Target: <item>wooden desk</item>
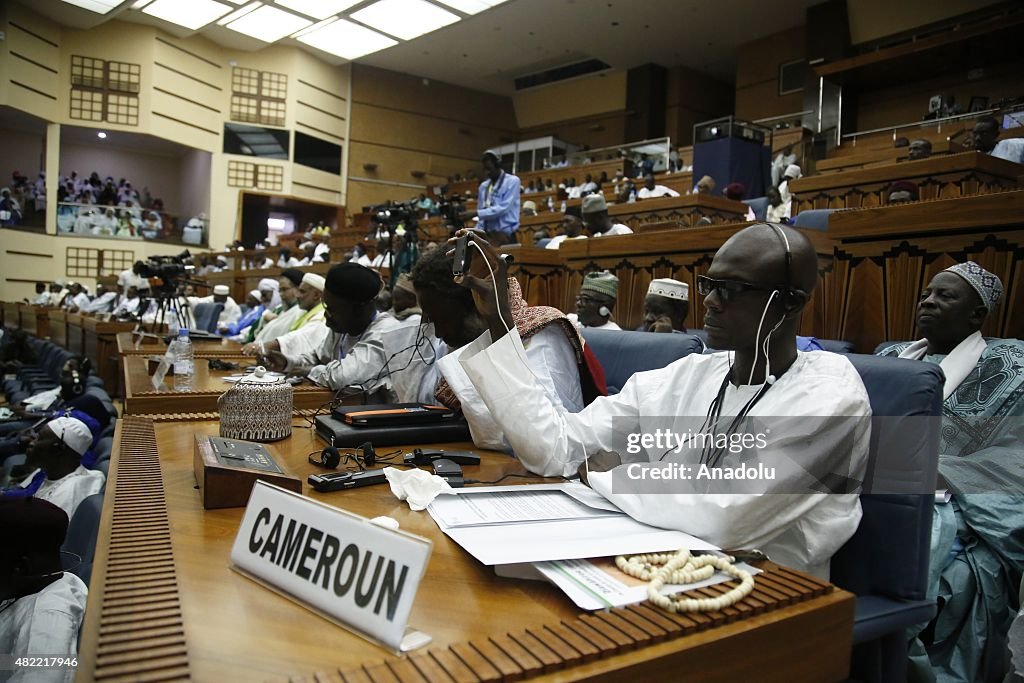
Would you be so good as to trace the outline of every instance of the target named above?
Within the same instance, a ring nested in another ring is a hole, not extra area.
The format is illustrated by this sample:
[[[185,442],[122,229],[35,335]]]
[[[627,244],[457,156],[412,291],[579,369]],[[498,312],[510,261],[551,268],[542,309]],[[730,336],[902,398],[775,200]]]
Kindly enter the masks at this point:
[[[305,494],[365,516],[391,515],[407,531],[432,540],[433,553],[408,623],[434,637],[430,647],[396,658],[228,568],[230,552],[244,509],[203,510],[192,472],[193,434],[217,434],[217,423],[154,424],[145,418],[129,417],[118,423],[79,651],[78,680],[173,680],[221,681],[308,680],[329,681],[441,681],[514,680],[528,676],[550,681],[589,680],[673,680],[681,670],[698,671],[701,681],[836,681],[846,677],[850,652],[854,597],[792,571],[771,568],[756,579],[755,594],[721,613],[677,617],[645,606],[583,614],[551,584],[498,578],[441,533],[426,512],[414,513],[382,486],[324,495],[309,490],[304,478],[316,468],[306,462],[306,454],[323,446],[309,430],[296,429],[291,438],[269,446],[284,469],[303,480]],[[472,476],[491,480],[520,468],[514,459],[484,453],[484,463]]]
[[[178,392],[173,390],[173,376],[169,374],[165,379],[161,389],[154,391],[147,367],[147,356],[131,355],[122,357],[125,398],[124,414],[131,415],[214,413],[218,411],[217,399],[230,388],[232,384],[222,381],[224,377],[242,371],[210,371],[206,359],[196,358],[192,391]],[[295,409],[314,409],[322,406],[334,397],[333,391],[306,383],[295,387],[293,405]],[[255,364],[255,358],[246,364]]]
[[[84,330],[84,355],[92,361],[95,374],[103,380],[105,386],[112,389],[118,385],[120,364],[116,341],[116,334],[121,333],[128,333],[135,328],[136,323],[119,321],[103,321],[94,317],[83,317],[82,323]]]
[[[950,198],[1013,189],[1018,186],[1018,177],[1024,169],[1018,164],[972,151],[963,153],[878,166],[873,168],[838,172],[806,177],[793,181],[790,186],[793,196],[793,215],[808,209],[826,209],[878,207],[887,203],[889,185],[895,180],[907,180],[918,184],[920,199]]]
[[[17,303],[17,312],[18,325],[21,329],[30,334],[35,336],[39,336],[37,333],[37,320],[35,311],[36,307],[26,303]]]
[[[682,227],[693,227],[702,219],[706,218],[713,224],[733,223],[744,219],[748,207],[744,203],[721,197],[706,195],[682,195],[678,197],[666,197],[643,200],[632,203],[609,204],[608,211],[614,221],[624,223],[636,232],[640,231],[643,224],[675,221]],[[535,216],[522,216],[517,236],[520,244],[533,245],[533,233],[539,229],[546,229],[551,237],[561,233],[562,213],[545,211]]]
[[[18,329],[20,326],[20,321],[19,304],[16,302],[11,302],[5,301],[3,304],[3,314],[4,318],[3,323],[5,328],[12,329]]]
[[[505,248],[515,258],[510,271],[519,281],[530,305],[549,305],[570,312],[575,310],[575,298],[586,272],[608,269],[620,279],[613,319],[624,329],[634,329],[641,324],[644,297],[651,280],[665,277],[677,279],[689,285],[689,313],[685,322],[687,328],[703,328],[703,298],[697,294],[696,276],[705,274],[718,248],[732,235],[750,225],[745,221],[705,227],[566,241],[556,250],[519,247]],[[799,334],[829,338],[821,332],[827,304],[833,305],[820,285],[803,311]],[[801,230],[811,241],[819,255],[819,286],[833,267],[835,241],[819,231]]]
[[[67,343],[66,348],[73,353],[85,356],[84,335],[85,335],[84,324],[84,320],[86,316],[80,313],[66,313],[67,329]]]
[[[49,316],[50,320],[50,336],[52,341],[59,346],[70,350],[68,346],[67,311],[64,309],[53,309]]]
[[[229,359],[233,361],[250,358],[241,354],[241,344],[224,338],[216,340],[193,340],[193,351],[196,358],[212,358]],[[136,349],[134,333],[121,331],[115,335],[117,353],[122,356],[163,354],[167,347],[162,338],[144,337],[140,346]]]

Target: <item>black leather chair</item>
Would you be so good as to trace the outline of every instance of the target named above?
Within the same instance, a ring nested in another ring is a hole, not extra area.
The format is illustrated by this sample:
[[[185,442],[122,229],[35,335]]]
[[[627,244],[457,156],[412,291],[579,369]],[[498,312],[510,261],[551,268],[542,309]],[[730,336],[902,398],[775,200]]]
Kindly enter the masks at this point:
[[[603,367],[609,394],[617,394],[627,380],[636,372],[658,369],[692,353],[702,353],[705,345],[698,337],[691,335],[583,328],[583,338]]]
[[[864,382],[874,415],[867,475],[861,501],[863,516],[857,532],[831,560],[831,582],[857,595],[851,679],[865,681],[906,681],[907,656],[906,628],[930,620],[936,613],[935,601],[926,599],[934,492],[938,459],[938,425],[941,412],[944,375],[937,365],[886,357],[852,354],[848,356]]]

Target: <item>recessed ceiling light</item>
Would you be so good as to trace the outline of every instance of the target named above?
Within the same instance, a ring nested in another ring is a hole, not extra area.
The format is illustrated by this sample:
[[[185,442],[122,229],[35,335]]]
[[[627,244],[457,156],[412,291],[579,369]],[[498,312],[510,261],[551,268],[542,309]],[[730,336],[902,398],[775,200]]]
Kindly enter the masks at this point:
[[[264,6],[247,14],[241,18],[227,25],[227,28],[266,42],[273,42],[311,25],[314,22],[285,11],[269,6]]]
[[[219,25],[224,25],[232,22],[242,17],[256,9],[262,6],[262,3],[257,1],[244,6],[219,19],[216,23]]]
[[[500,4],[506,0],[438,0],[443,4],[467,14],[475,14]]]
[[[334,15],[360,2],[362,0],[275,0],[276,4],[289,8],[311,17],[321,20]]]
[[[99,131],[101,132],[97,132],[97,137],[101,139],[106,139],[107,135],[105,132]]]
[[[136,0],[130,7],[130,9],[137,10],[141,9],[143,7],[148,4],[152,0]]]
[[[100,14],[106,14],[120,4],[122,0],[63,0],[67,3]]]
[[[423,0],[381,0],[352,14],[352,18],[376,29],[405,40],[410,40],[424,34],[459,21],[459,16]]]
[[[395,40],[374,31],[345,20],[338,20],[325,25],[313,31],[297,36],[298,40],[323,51],[336,56],[351,60],[399,44]]]
[[[172,23],[192,30],[196,30],[214,21],[231,11],[232,7],[214,0],[155,0],[144,8],[143,12]]]

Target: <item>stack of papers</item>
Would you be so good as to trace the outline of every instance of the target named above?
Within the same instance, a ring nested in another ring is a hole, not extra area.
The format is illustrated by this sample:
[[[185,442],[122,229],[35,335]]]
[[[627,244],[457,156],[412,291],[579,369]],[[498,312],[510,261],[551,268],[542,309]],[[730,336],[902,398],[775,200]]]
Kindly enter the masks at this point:
[[[629,517],[604,498],[584,485],[571,483],[454,489],[453,495],[439,496],[426,508],[442,531],[483,564],[495,567],[499,574],[524,578],[543,578],[558,586],[582,609],[597,609],[640,602],[646,599],[645,583],[621,573],[614,565],[613,556],[657,552],[669,552],[684,548],[694,551],[718,551],[718,547],[685,533],[648,526]],[[684,588],[694,588],[730,580],[727,575],[717,574],[708,580]],[[664,594],[677,593],[685,587],[665,585]],[[745,565],[740,565],[747,571],[757,572]]]

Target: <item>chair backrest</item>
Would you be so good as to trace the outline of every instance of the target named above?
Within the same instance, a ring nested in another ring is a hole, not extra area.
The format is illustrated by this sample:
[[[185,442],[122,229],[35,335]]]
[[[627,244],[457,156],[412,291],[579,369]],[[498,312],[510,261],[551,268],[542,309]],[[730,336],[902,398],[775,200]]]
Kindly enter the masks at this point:
[[[202,331],[211,332],[215,332],[217,321],[224,305],[220,303],[210,303],[204,302],[196,305],[193,309],[193,315],[197,329]]]
[[[82,501],[71,518],[62,550],[77,555],[81,558],[81,563],[68,569],[88,585],[96,546],[104,495],[100,493],[89,496]]]
[[[760,197],[742,200],[746,204],[753,210],[755,217],[758,221],[764,221],[766,218],[766,213],[768,205],[768,198],[766,197]]]
[[[629,378],[637,372],[662,368],[679,359],[692,353],[702,353],[704,345],[700,339],[690,334],[641,332],[635,331],[597,329],[584,327],[583,337],[603,367],[609,394],[617,393]]]
[[[854,346],[853,342],[842,340],[816,339],[822,350],[842,354],[852,354],[854,351]]]
[[[834,555],[831,564],[831,582],[859,595],[876,594],[899,599],[918,600],[926,598],[935,482],[937,469],[944,375],[936,364],[850,353],[848,357],[860,375],[868,394],[873,416],[868,470],[864,492],[860,497],[863,514],[857,533]]]
[[[825,231],[828,227],[830,214],[840,209],[812,209],[802,211],[793,218],[792,225],[799,228],[810,229],[821,231]]]

